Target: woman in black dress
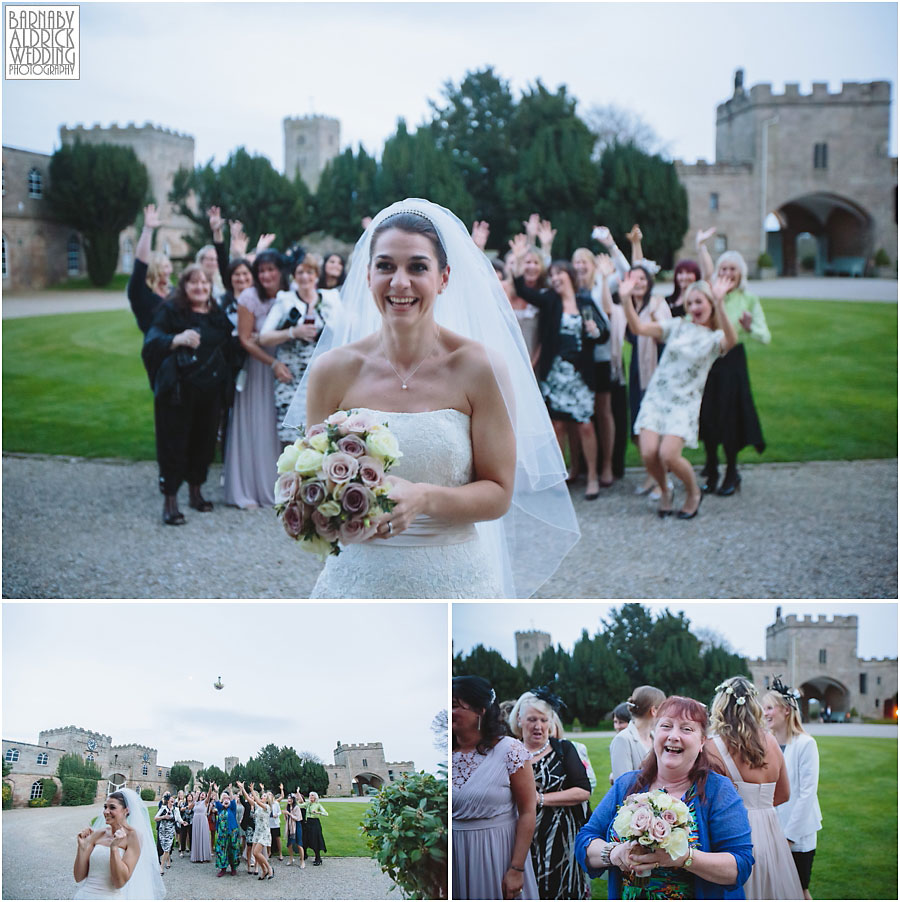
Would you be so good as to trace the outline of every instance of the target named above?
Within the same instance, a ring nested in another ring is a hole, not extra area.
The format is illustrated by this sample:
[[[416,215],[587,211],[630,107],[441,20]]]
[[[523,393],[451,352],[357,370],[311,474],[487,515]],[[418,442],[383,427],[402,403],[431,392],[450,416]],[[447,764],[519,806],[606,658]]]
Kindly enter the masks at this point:
[[[567,422],[576,422],[587,467],[586,500],[595,500],[600,492],[597,465],[597,440],[592,421],[595,404],[596,369],[594,361],[594,346],[601,333],[597,323],[601,316],[590,295],[576,292],[577,276],[568,260],[553,261],[550,268],[551,287],[541,291],[530,288],[520,274],[526,246],[523,241],[515,245],[515,289],[519,297],[539,308],[540,354],[537,373],[540,385],[560,447],[564,446]]]
[[[550,734],[556,708],[562,706],[562,700],[541,688],[524,693],[517,701],[510,714],[509,723],[514,736],[521,739],[530,753],[536,788],[537,819],[531,847],[531,857],[541,899],[590,899],[590,880],[574,859],[575,836],[587,820],[584,804],[590,797],[590,781],[578,752],[570,741],[553,738]]]
[[[172,264],[165,254],[151,251],[153,230],[161,225],[161,219],[155,205],[151,204],[144,208],[144,224],[135,252],[133,271],[127,286],[127,294],[131,308],[140,329],[146,335],[157,310],[169,295]]]
[[[164,525],[182,525],[186,520],[178,509],[177,492],[183,480],[189,483],[190,507],[201,512],[212,511],[212,503],[202,498],[201,489],[214,455],[217,430],[232,371],[232,356],[235,345],[231,324],[222,310],[212,299],[210,283],[200,265],[192,264],[181,275],[172,300],[160,306],[145,337],[142,355],[155,396],[155,417],[157,456],[160,472],[160,489],[164,496],[163,521]]]

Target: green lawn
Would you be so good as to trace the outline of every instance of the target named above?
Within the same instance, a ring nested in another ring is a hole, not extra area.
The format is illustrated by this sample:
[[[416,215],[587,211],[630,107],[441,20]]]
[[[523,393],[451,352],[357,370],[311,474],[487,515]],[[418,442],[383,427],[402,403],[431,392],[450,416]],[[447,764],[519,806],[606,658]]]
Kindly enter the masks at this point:
[[[324,798],[321,800],[328,813],[328,817],[321,820],[328,856],[349,857],[372,857],[366,845],[365,838],[358,830],[369,805],[349,800]],[[153,820],[157,811],[157,803],[153,802],[147,805],[153,826],[154,838],[156,834],[156,824]],[[283,814],[281,821],[282,832],[282,847],[286,854],[285,838],[286,834]]]
[[[820,754],[820,776],[818,796],[823,818],[813,867],[810,891],[814,899],[897,899],[897,846],[897,740],[875,738],[845,738],[830,736],[816,738]],[[594,809],[608,789],[610,738],[584,740],[598,779],[598,786],[590,799]],[[592,887],[594,899],[607,899],[607,882],[597,878]],[[852,865],[847,857],[852,848]]]
[[[763,456],[746,450],[741,457],[748,462],[893,458],[897,452],[897,306],[877,303],[768,300],[764,304],[773,339],[769,346],[747,343],[753,389],[768,447]],[[3,324],[3,451],[151,460],[155,457],[151,393],[140,359],[141,337],[129,310],[7,320]],[[627,464],[638,465],[638,453],[630,446]],[[702,449],[688,454],[695,463],[702,462]]]

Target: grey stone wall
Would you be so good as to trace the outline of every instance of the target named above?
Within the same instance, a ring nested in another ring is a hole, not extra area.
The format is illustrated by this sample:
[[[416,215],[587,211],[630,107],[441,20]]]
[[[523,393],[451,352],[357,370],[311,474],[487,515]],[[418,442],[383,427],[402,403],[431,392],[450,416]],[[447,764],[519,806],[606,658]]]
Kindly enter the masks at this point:
[[[517,663],[522,665],[526,671],[530,674],[538,658],[551,645],[551,637],[549,633],[538,631],[517,631],[515,634]]]
[[[285,164],[285,174],[292,180],[298,171],[310,191],[315,192],[322,172],[327,162],[337,156],[340,148],[340,122],[336,119],[319,115],[295,118],[287,117],[283,120]]]

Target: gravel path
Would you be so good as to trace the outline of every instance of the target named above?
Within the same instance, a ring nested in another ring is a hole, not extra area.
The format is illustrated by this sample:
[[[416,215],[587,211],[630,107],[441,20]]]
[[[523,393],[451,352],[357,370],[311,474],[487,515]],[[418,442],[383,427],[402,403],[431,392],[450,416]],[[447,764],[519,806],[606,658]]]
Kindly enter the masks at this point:
[[[556,573],[539,591],[537,598],[897,598],[897,460],[745,465],[742,491],[733,498],[707,497],[695,521],[658,520],[647,501],[631,494],[640,474],[631,472],[594,502],[583,501],[583,486],[572,491],[583,537]],[[313,556],[297,552],[270,510],[242,511],[224,506],[219,481],[221,467],[213,467],[205,492],[217,508],[205,516],[186,508],[187,525],[180,528],[162,527],[155,464],[14,455],[3,455],[3,598],[307,598],[321,566]]]
[[[370,858],[324,858],[324,866],[300,868],[275,864],[275,879],[262,882],[247,875],[244,867],[235,877],[226,876],[217,879],[214,864],[195,864],[176,856],[164,879],[168,899],[376,899],[399,898],[397,891],[390,893],[393,883]],[[3,865],[2,870],[2,899],[71,899],[75,888],[72,872],[75,850],[75,836],[98,810],[98,805],[67,808],[15,809],[2,812]]]

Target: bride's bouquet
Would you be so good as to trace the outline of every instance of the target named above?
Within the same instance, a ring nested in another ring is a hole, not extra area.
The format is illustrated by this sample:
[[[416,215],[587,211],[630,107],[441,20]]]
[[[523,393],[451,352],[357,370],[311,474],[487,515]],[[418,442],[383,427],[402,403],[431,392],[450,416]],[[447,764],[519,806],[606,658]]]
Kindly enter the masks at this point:
[[[689,832],[693,825],[693,819],[689,808],[684,802],[671,796],[662,789],[657,789],[650,792],[630,794],[620,805],[613,823],[613,830],[622,841],[634,840],[650,852],[661,849],[667,852],[673,861],[688,853],[689,843]],[[644,878],[652,869],[642,869],[634,873]]]
[[[396,503],[388,498],[389,485],[385,483],[385,474],[402,454],[395,436],[384,423],[378,423],[372,416],[353,410],[340,410],[328,417],[325,422],[308,427],[295,442],[286,448],[277,461],[278,478],[275,485],[275,510],[289,536],[299,542],[302,549],[317,554],[322,561],[330,554],[339,554],[341,545],[363,542],[374,534],[377,517],[392,510]]]

